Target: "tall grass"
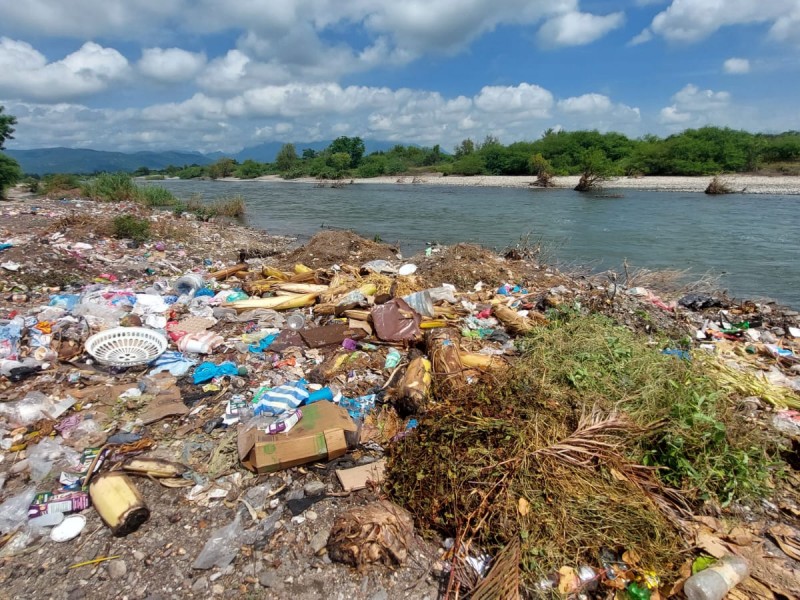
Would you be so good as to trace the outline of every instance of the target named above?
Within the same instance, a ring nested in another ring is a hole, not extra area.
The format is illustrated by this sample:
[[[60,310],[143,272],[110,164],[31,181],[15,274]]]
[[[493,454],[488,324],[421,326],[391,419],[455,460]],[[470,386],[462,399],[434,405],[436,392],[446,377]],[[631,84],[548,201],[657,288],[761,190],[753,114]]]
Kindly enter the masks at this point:
[[[172,207],[179,204],[179,200],[168,190],[162,187],[148,185],[139,187],[139,201],[144,204],[150,207]]]
[[[122,173],[103,173],[82,185],[82,191],[83,195],[95,200],[112,202],[125,201],[136,201],[140,199],[141,192],[139,187],[135,184],[129,175]]]
[[[241,195],[220,198],[209,202],[203,200],[201,196],[195,195],[184,204],[178,204],[174,207],[176,212],[186,212],[194,214],[203,220],[209,220],[216,217],[220,217],[239,218],[243,217],[246,211],[246,203],[244,199]]]
[[[122,173],[112,174],[104,173],[86,182],[81,188],[83,195],[95,200],[108,202],[131,201],[153,208],[171,208],[177,215],[186,212],[194,214],[199,218],[206,221],[216,217],[242,218],[246,211],[246,202],[241,195],[220,198],[209,202],[203,200],[201,196],[197,195],[184,202],[180,200],[171,192],[165,188],[154,185],[137,185],[129,175]]]

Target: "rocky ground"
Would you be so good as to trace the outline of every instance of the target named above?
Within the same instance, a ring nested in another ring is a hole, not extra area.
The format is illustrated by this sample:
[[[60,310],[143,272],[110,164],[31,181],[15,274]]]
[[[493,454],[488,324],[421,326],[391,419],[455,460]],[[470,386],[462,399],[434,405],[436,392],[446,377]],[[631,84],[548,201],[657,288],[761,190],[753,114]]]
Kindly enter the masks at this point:
[[[4,444],[0,460],[0,504],[30,488],[31,453],[41,438],[58,439],[52,427],[58,426],[66,446],[76,450],[101,445],[113,430],[134,430],[149,444],[148,455],[180,462],[191,468],[195,478],[186,488],[167,488],[148,478],[135,479],[150,512],[150,519],[126,537],[114,537],[93,508],[83,512],[88,522],[79,537],[61,544],[50,540],[48,531],[30,531],[0,538],[0,597],[55,598],[354,598],[372,600],[387,598],[438,598],[446,581],[442,539],[413,536],[404,565],[371,564],[358,570],[331,560],[326,544],[335,520],[352,508],[366,505],[383,496],[377,487],[345,493],[334,471],[378,461],[388,440],[380,435],[331,463],[312,463],[271,474],[254,475],[238,464],[234,429],[216,426],[227,397],[254,389],[267,377],[290,379],[328,365],[336,349],[293,351],[274,356],[240,353],[235,344],[254,321],[227,320],[221,317],[213,329],[226,339],[211,357],[217,363],[226,358],[247,368],[191,403],[187,399],[198,395],[198,387],[185,378],[175,383],[191,413],[141,424],[141,405],[113,397],[112,408],[92,412],[103,402],[84,399],[71,414],[77,421],[39,421],[22,428],[0,423]],[[13,244],[0,252],[0,323],[17,315],[40,314],[52,295],[80,291],[95,283],[101,289],[141,291],[189,272],[205,275],[247,259],[249,273],[258,273],[264,265],[290,272],[298,262],[336,277],[331,265],[360,265],[376,259],[402,264],[396,249],[343,232],[324,232],[299,249],[289,238],[280,238],[231,223],[210,223],[165,212],[152,213],[135,204],[113,204],[35,197],[18,192],[0,206],[0,241]],[[646,335],[658,333],[676,339],[692,335],[705,319],[644,287],[617,288],[608,278],[571,277],[540,264],[534,248],[512,248],[502,257],[472,245],[458,245],[408,259],[418,267],[410,284],[419,290],[451,283],[474,299],[489,298],[498,285],[519,283],[542,307],[579,301]],[[141,368],[115,370],[98,364],[80,350],[70,353],[55,334],[52,343],[59,355],[48,368],[16,381],[0,376],[0,401],[9,406],[34,389],[60,398],[70,393],[87,394],[98,386],[136,386],[146,374]],[[331,379],[345,391],[370,389],[388,382],[383,366],[388,346],[379,345]],[[736,315],[767,314],[761,341],[791,339],[792,328],[800,326],[797,313],[772,305],[759,306],[734,303]],[[233,560],[203,569],[194,568],[197,557],[214,532],[239,520],[232,539]],[[151,219],[153,238],[140,243],[113,238],[112,218],[125,212]],[[463,348],[477,352],[489,346],[501,355],[502,340],[489,342],[474,337],[462,339]],[[57,489],[56,471],[37,485],[37,491]],[[235,278],[219,282],[214,292],[232,290],[242,283]],[[383,274],[370,280],[390,284],[392,278]],[[91,414],[98,427],[83,427]]]

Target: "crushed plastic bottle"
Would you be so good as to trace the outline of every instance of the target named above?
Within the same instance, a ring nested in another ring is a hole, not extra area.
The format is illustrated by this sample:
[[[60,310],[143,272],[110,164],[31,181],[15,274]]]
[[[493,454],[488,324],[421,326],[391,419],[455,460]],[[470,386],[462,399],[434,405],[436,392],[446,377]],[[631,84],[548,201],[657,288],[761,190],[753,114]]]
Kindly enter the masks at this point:
[[[749,563],[743,558],[731,555],[724,557],[709,567],[691,576],[684,584],[684,592],[689,600],[722,600],[728,593],[732,589],[748,577],[750,570]]]

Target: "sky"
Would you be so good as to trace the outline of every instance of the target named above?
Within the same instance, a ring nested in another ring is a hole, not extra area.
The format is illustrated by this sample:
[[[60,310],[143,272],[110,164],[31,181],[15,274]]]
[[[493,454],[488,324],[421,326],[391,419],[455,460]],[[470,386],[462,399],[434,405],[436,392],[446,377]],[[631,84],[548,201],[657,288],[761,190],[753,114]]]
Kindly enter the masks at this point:
[[[617,130],[631,136],[664,135],[708,124],[772,133],[800,128],[800,0],[18,0],[0,0],[0,103],[19,120],[9,148],[74,147],[128,151],[165,149],[233,152],[264,142],[329,140],[341,135],[449,148],[466,138],[480,140],[491,134],[504,143],[537,139],[548,128]]]

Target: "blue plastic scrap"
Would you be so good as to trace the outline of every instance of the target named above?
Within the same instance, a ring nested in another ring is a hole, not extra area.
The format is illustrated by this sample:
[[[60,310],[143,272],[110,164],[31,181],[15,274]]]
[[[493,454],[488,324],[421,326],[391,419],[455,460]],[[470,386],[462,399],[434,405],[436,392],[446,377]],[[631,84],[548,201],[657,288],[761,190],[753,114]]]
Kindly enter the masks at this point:
[[[307,382],[303,379],[297,381],[284,384],[271,389],[263,387],[257,391],[253,400],[254,414],[257,416],[262,414],[276,416],[280,415],[290,410],[297,408],[308,400],[310,394],[306,387]]]
[[[217,377],[226,376],[233,376],[238,374],[238,367],[233,363],[229,361],[224,362],[218,365],[210,361],[206,361],[197,366],[193,374],[193,380],[194,384],[204,383]]]
[[[172,376],[179,377],[186,375],[191,367],[197,364],[197,361],[189,358],[180,352],[174,351],[167,351],[153,361],[151,364],[154,368],[148,373],[151,376],[164,371],[168,371]]]
[[[262,352],[268,348],[274,341],[278,336],[277,332],[276,334],[271,334],[261,339],[258,343],[254,344],[250,344],[248,347],[249,351],[253,353],[258,353]]]
[[[691,361],[691,356],[689,352],[684,350],[676,349],[663,349],[662,354],[676,357],[684,360]]]

